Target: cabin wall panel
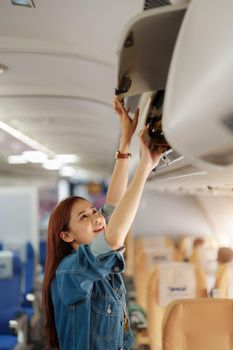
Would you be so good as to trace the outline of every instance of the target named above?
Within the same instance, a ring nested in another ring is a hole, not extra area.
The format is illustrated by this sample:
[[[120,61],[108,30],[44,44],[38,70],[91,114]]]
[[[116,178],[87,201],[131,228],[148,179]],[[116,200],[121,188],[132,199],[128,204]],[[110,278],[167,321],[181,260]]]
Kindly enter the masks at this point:
[[[22,241],[30,241],[33,245],[36,251],[38,244],[38,217],[39,213],[38,208],[38,194],[36,188],[32,187],[0,187],[0,220],[1,224],[0,231],[0,241],[7,242]]]

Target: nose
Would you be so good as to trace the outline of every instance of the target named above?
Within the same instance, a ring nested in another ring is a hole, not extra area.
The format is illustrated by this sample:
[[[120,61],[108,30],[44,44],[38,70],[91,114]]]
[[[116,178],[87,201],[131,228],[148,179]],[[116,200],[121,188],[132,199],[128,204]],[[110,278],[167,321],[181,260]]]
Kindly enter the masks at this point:
[[[100,222],[100,220],[99,216],[97,216],[95,215],[92,220],[93,224],[96,224]]]

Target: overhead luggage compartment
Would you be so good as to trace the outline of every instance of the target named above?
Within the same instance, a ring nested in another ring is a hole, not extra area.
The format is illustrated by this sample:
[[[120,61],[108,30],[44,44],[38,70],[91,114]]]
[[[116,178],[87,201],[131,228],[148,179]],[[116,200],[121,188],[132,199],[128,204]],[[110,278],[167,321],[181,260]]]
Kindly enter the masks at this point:
[[[161,90],[165,88],[170,62],[178,32],[186,10],[186,5],[168,5],[143,12],[134,18],[125,29],[121,37],[118,50],[119,58],[118,75],[117,79],[116,94],[124,97],[139,94],[143,92]]]
[[[193,0],[190,4],[176,5],[172,4],[145,11],[138,15],[129,22],[122,35],[118,48],[119,59],[116,92],[121,98],[128,98],[130,102],[133,96],[141,96],[142,105],[140,127],[147,122],[151,106],[153,107],[153,96],[160,90],[165,90],[165,96],[162,108],[161,125],[163,134],[170,147],[164,154],[154,174],[150,175],[150,186],[163,191],[168,190],[184,193],[206,193],[233,194],[233,180],[232,176],[233,164],[233,100],[231,95],[233,88],[233,41],[230,34],[233,30],[233,2],[229,0],[222,2],[215,0]],[[148,103],[144,102],[146,95]]]

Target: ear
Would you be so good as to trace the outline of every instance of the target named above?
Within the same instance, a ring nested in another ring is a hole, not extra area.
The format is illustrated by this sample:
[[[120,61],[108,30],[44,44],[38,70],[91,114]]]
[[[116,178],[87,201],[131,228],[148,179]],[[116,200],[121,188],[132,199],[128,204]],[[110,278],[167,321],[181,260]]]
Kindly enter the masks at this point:
[[[66,231],[62,231],[60,234],[60,238],[66,242],[70,243],[74,241],[74,240],[71,234],[70,233]]]

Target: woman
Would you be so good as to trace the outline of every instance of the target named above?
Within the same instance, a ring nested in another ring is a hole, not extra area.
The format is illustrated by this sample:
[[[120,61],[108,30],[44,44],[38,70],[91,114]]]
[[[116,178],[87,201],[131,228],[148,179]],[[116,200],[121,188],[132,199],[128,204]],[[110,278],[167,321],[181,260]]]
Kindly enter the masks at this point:
[[[135,216],[146,180],[150,172],[158,163],[160,156],[160,152],[151,153],[142,140],[143,130],[140,134],[140,144],[141,158],[135,174],[127,190],[129,151],[130,142],[137,125],[139,111],[138,108],[133,119],[129,117],[128,112],[118,100],[114,99],[115,109],[120,119],[121,133],[119,150],[116,155],[116,161],[106,199],[106,204],[100,213],[89,201],[79,197],[70,197],[62,201],[52,212],[49,223],[47,247],[47,256],[43,288],[43,302],[46,319],[45,332],[49,350],[54,347],[63,350],[127,350],[132,349],[133,343],[132,334],[130,330],[125,301],[125,289],[121,274],[124,268],[124,260],[123,255],[125,239]]]

